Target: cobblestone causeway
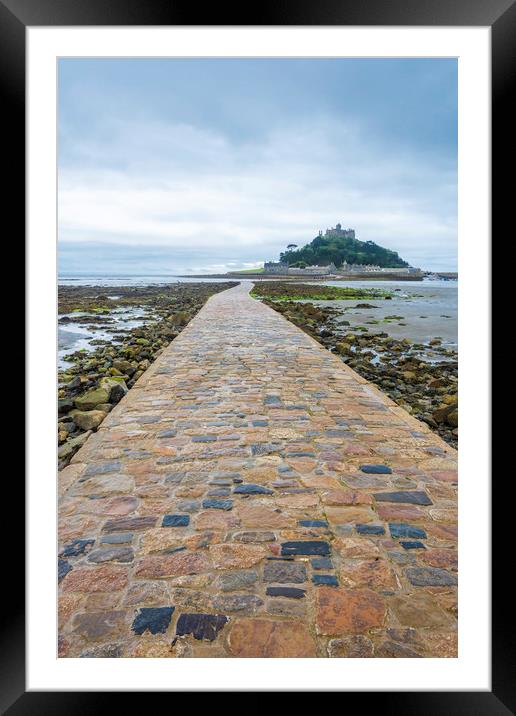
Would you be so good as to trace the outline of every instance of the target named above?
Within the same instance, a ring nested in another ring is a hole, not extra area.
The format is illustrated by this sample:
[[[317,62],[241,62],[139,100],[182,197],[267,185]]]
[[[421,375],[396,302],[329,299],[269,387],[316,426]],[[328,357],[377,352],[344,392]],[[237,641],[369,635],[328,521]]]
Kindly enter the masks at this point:
[[[213,297],[132,388],[59,475],[59,655],[63,657],[453,657],[457,655],[457,452],[282,316],[247,295],[252,283],[246,282]]]

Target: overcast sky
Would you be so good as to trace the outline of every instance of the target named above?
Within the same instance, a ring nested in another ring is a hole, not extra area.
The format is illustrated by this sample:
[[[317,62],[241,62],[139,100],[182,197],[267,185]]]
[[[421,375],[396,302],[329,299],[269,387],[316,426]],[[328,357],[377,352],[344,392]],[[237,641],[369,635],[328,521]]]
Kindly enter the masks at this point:
[[[59,61],[59,254],[61,273],[132,274],[194,273],[260,266],[264,260],[275,260],[288,243],[307,244],[318,232],[338,223],[356,230],[357,239],[374,241],[397,252],[413,265],[428,269],[457,270],[457,69],[455,59],[337,59],[333,60],[203,59],[64,59]]]

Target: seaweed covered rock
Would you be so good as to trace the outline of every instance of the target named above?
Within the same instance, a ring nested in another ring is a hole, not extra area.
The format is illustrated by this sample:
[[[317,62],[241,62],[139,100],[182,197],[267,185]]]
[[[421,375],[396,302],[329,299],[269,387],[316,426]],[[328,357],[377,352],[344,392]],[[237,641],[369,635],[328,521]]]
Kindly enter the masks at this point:
[[[99,404],[109,402],[110,395],[110,391],[104,387],[98,387],[85,393],[85,394],[76,398],[74,402],[77,409],[83,411],[93,410]]]
[[[123,378],[114,376],[107,378],[103,378],[100,382],[101,388],[108,392],[108,400],[102,402],[116,403],[120,401],[123,396],[128,392],[128,388]]]

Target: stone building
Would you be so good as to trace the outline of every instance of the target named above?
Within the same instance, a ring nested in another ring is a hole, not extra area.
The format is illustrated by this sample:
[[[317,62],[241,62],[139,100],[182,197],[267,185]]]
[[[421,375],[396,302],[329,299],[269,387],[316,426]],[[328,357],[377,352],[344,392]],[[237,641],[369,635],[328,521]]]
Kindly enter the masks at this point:
[[[305,268],[289,267],[288,272],[289,275],[301,275],[312,276],[327,275],[336,274],[337,270],[334,264],[330,263],[329,265],[325,266],[309,266]]]
[[[350,228],[346,229],[342,229],[342,225],[338,222],[334,228],[326,229],[324,237],[339,237],[355,239],[355,230]],[[322,231],[319,231],[319,236],[322,237]]]
[[[264,262],[264,273],[266,274],[285,275],[314,276],[335,274],[338,271],[333,263],[326,266],[320,266],[316,265],[303,268],[295,267],[289,267],[288,264],[280,262],[274,262]]]
[[[378,265],[348,264],[345,260],[338,272],[345,273],[356,273],[379,272],[383,269]]]
[[[269,262],[264,262],[264,272],[268,274],[286,274],[288,270],[288,264],[280,262],[275,262],[271,261]]]

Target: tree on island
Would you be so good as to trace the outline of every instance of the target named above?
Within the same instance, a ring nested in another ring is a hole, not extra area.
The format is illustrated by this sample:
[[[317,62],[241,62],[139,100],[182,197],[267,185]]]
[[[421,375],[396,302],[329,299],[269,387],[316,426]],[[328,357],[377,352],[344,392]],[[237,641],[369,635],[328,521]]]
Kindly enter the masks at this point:
[[[282,257],[286,255],[286,254],[290,254],[297,248],[296,244],[291,243],[287,245],[286,252],[279,255]],[[287,263],[291,265],[291,262],[287,259],[280,258],[280,262],[283,263]]]
[[[372,241],[361,241],[355,238],[336,236],[323,236],[319,235],[308,244],[294,251],[295,244],[287,246],[287,251],[280,254],[280,261],[291,266],[298,266],[300,261],[307,265],[328,265],[332,263],[339,269],[345,261],[349,264],[377,265],[383,268],[400,268],[407,267],[408,263],[400,258],[397,252],[384,248]]]

